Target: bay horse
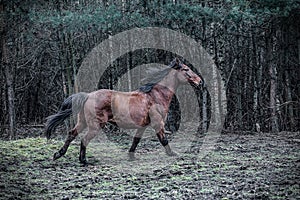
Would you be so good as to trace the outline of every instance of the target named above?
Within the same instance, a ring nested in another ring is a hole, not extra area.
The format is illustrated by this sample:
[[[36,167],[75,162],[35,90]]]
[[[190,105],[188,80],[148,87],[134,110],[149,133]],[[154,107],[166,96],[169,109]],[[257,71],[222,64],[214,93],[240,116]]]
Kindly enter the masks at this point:
[[[105,89],[101,89],[90,93],[80,93],[74,94],[69,97],[63,102],[60,110],[55,114],[48,117],[46,132],[47,139],[51,138],[51,132],[67,118],[73,114],[77,114],[77,123],[74,128],[70,131],[64,144],[60,150],[53,155],[53,160],[60,158],[66,153],[70,144],[83,129],[88,128],[87,134],[81,140],[79,160],[82,164],[87,164],[86,155],[86,148],[89,143],[108,122],[115,124],[121,128],[130,129],[137,129],[129,152],[129,158],[134,160],[134,153],[139,142],[147,126],[149,126],[154,129],[161,144],[165,149],[168,156],[174,156],[175,154],[171,149],[166,138],[164,129],[165,121],[172,98],[179,84],[188,83],[198,86],[202,83],[202,79],[187,66],[181,62],[178,58],[175,58],[167,68],[154,74],[153,78],[150,83],[145,84],[136,91],[128,92],[123,92]]]

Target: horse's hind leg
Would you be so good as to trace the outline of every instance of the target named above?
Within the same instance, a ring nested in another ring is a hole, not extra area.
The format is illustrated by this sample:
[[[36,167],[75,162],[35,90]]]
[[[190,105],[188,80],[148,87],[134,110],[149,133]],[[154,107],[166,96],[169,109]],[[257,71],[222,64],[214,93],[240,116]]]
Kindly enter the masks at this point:
[[[98,134],[99,130],[100,129],[92,129],[90,127],[87,133],[81,141],[80,150],[79,161],[84,164],[87,164],[86,155],[86,148],[90,141]]]
[[[137,131],[134,137],[133,136],[133,141],[131,147],[129,151],[129,158],[130,160],[134,160],[135,159],[134,154],[136,148],[141,139],[143,134],[145,130],[145,128],[140,128],[142,129],[137,129]]]
[[[78,118],[78,122],[74,128],[70,131],[69,130],[68,136],[63,146],[59,151],[54,154],[53,159],[54,160],[55,160],[61,157],[66,153],[68,148],[70,144],[76,137],[86,126],[86,124],[84,120],[80,120],[79,116]]]
[[[81,143],[80,150],[79,161],[84,164],[87,164],[86,155],[86,148],[90,141],[99,133],[100,129],[104,127],[107,121],[107,117],[105,114],[103,115],[97,119],[93,119],[88,122],[88,131],[86,135],[82,138]]]

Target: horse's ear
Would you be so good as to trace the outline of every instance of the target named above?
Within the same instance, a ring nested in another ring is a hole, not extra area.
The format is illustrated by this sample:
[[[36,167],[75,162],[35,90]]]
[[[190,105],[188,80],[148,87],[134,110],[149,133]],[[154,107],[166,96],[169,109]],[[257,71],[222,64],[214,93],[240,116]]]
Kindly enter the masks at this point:
[[[180,59],[176,57],[171,63],[170,66],[172,68],[177,69],[181,68],[181,63]]]

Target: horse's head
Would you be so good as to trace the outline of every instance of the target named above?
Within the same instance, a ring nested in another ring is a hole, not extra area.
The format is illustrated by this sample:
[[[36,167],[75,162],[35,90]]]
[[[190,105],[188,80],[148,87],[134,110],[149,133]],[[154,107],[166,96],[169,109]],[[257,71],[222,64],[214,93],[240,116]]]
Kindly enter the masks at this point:
[[[188,66],[184,64],[177,58],[176,58],[171,62],[170,67],[171,67],[176,70],[176,75],[179,81],[179,82],[183,83],[187,83],[187,82],[195,86],[199,86],[203,82],[200,76],[193,72]]]

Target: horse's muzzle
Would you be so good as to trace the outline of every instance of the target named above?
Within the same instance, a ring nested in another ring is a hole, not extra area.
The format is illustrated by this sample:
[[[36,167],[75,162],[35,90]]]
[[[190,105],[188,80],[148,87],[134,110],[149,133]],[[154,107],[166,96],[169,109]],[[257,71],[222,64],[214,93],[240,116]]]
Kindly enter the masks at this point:
[[[195,78],[194,80],[190,81],[191,86],[193,86],[195,88],[199,88],[203,87],[204,83],[204,81],[199,77]]]
[[[199,87],[203,85],[203,82],[201,78],[200,77],[196,77],[198,78],[195,80],[195,84],[198,88]]]

